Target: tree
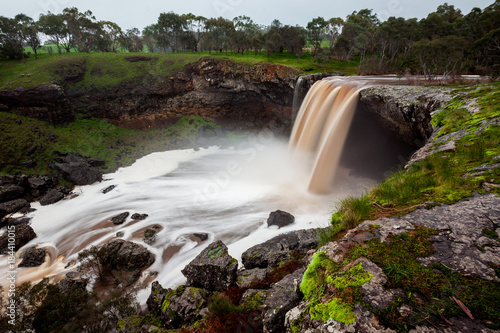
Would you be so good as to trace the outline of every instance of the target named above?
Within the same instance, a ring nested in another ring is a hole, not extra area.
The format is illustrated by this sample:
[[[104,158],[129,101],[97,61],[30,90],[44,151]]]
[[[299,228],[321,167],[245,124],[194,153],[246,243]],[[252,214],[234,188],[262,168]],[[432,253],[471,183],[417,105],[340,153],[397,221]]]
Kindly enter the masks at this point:
[[[323,18],[321,17],[317,17],[307,24],[308,35],[308,39],[309,41],[313,46],[314,47],[313,54],[314,58],[317,54],[317,53],[321,46],[322,34],[327,24]]]
[[[4,57],[12,59],[24,59],[24,52],[22,35],[20,33],[20,28],[18,22],[14,19],[9,18],[0,16],[0,54]]]
[[[73,42],[69,33],[69,31],[62,14],[53,14],[49,11],[48,14],[41,14],[39,18],[38,24],[40,31],[49,37],[56,46],[58,51],[61,55],[63,47],[69,54],[71,48],[73,47]]]
[[[143,41],[149,53],[153,53],[155,50],[155,46],[157,42],[158,34],[158,26],[157,24],[153,24],[144,28],[143,32],[142,30]]]
[[[64,18],[70,34],[79,52],[90,52],[94,48],[97,36],[103,32],[100,25],[95,19],[91,11],[87,11],[82,13],[76,8],[72,8],[65,8],[63,11]]]
[[[324,31],[326,36],[329,41],[330,47],[330,52],[332,53],[338,38],[345,23],[342,19],[337,17],[338,18],[332,18],[329,20],[325,22],[325,27]]]
[[[31,18],[23,14],[19,14],[14,18],[17,23],[20,35],[22,40],[28,44],[32,49],[34,53],[36,60],[37,58],[37,52],[41,47],[41,42],[39,36],[39,30],[37,25],[35,21]]]
[[[116,23],[108,21],[102,21],[100,22],[101,30],[104,34],[104,37],[108,40],[108,44],[111,48],[111,51],[116,52],[117,52],[117,46],[119,42],[119,39],[122,34],[122,30]]]
[[[158,20],[158,45],[166,49],[170,48],[173,53],[178,52],[180,46],[182,41],[182,36],[186,27],[186,19],[173,12],[167,13],[161,13]]]

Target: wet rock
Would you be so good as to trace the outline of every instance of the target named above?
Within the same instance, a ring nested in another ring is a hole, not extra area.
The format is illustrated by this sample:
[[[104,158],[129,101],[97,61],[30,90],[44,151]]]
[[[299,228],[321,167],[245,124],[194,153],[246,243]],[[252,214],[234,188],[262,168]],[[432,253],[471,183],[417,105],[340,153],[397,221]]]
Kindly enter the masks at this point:
[[[254,280],[262,280],[266,278],[267,272],[268,270],[264,268],[255,268],[251,269],[245,269],[238,272],[237,279],[236,284],[237,282],[238,287],[242,288],[245,287],[249,287]]]
[[[89,185],[102,180],[102,175],[98,169],[94,167],[92,167],[88,164],[84,162],[78,163],[54,163],[54,168],[62,173],[63,177],[67,180],[76,185]]]
[[[151,286],[151,293],[148,298],[146,302],[149,311],[155,314],[159,315],[161,312],[162,305],[166,294],[167,293],[167,289],[163,288],[158,281],[154,281]]]
[[[288,275],[280,281],[273,285],[263,305],[263,320],[264,332],[280,332],[284,331],[285,316],[288,311],[297,306],[300,302],[302,295],[299,288],[305,269],[300,269],[292,274]]]
[[[19,267],[35,267],[39,266],[45,262],[46,250],[42,248],[38,248],[32,247],[24,251],[22,255],[23,260],[22,261],[19,265]]]
[[[43,206],[49,205],[57,202],[64,198],[64,194],[55,189],[50,189],[40,200],[40,204]]]
[[[8,230],[4,235],[0,236],[0,254],[6,254],[12,250],[11,245],[13,243],[8,241],[14,239],[14,245],[13,250],[16,251],[36,237],[36,234],[33,229],[29,225],[25,224],[21,224],[15,226]]]
[[[111,191],[116,188],[116,185],[111,185],[102,190],[102,193],[105,194]]]
[[[131,217],[132,220],[144,220],[149,216],[148,214],[144,214],[134,213]]]
[[[125,222],[126,218],[129,216],[129,212],[124,212],[111,218],[111,222],[116,225],[119,225]]]
[[[30,205],[28,201],[24,199],[15,199],[17,200],[13,200],[5,202],[0,204],[0,218],[1,218],[9,214],[11,214],[17,212],[21,212],[25,210],[29,209]]]
[[[120,239],[115,239],[103,245],[105,247],[107,254],[101,263],[112,270],[133,272],[149,266],[154,262],[155,258],[153,254],[151,253],[144,247],[142,245]]]
[[[242,254],[242,262],[246,269],[273,267],[282,261],[291,258],[291,250],[303,254],[309,250],[316,247],[318,243],[317,230],[313,229],[309,230],[302,230],[285,233],[277,236],[269,240],[264,243],[253,246]]]
[[[31,220],[31,218],[22,217],[20,218],[15,218],[9,217],[11,218],[6,218],[0,221],[0,228],[8,227],[9,226],[13,226],[21,224],[29,224]]]
[[[267,221],[268,226],[272,226],[275,225],[279,227],[279,228],[287,226],[294,223],[295,219],[293,215],[287,212],[282,211],[280,210],[276,210],[278,211],[271,212]]]
[[[205,233],[194,233],[193,236],[201,241],[206,241],[208,239],[209,235]]]
[[[9,201],[20,198],[22,197],[24,193],[24,189],[21,187],[16,185],[12,185],[1,191],[0,192],[0,203],[3,202]]]
[[[144,235],[143,240],[145,243],[150,244],[154,243],[156,239],[156,231],[153,229],[148,229],[144,231]]]
[[[198,286],[211,291],[222,291],[227,289],[236,281],[238,262],[228,254],[228,250],[225,244],[220,240],[212,243],[206,248],[180,272],[187,278],[187,284],[191,286]]]

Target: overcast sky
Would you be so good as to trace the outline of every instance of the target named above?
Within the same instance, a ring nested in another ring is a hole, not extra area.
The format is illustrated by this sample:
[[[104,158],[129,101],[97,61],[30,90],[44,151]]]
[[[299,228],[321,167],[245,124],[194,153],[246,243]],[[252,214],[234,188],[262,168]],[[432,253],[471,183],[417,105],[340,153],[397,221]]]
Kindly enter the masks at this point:
[[[37,20],[39,14],[48,12],[59,13],[66,7],[76,7],[81,11],[91,10],[98,20],[107,20],[115,22],[123,29],[135,27],[141,29],[148,25],[156,22],[160,13],[172,11],[179,14],[190,13],[207,17],[217,17],[222,16],[229,19],[242,15],[250,16],[256,23],[268,25],[274,19],[278,19],[284,24],[305,26],[311,19],[320,16],[325,18],[338,17],[344,18],[353,12],[364,8],[373,9],[381,21],[385,20],[390,16],[421,19],[447,0],[173,0],[44,0],[0,0],[2,4],[0,11],[0,15],[10,17],[23,13]],[[485,8],[495,0],[451,0],[447,2],[462,10],[465,15],[474,7]]]

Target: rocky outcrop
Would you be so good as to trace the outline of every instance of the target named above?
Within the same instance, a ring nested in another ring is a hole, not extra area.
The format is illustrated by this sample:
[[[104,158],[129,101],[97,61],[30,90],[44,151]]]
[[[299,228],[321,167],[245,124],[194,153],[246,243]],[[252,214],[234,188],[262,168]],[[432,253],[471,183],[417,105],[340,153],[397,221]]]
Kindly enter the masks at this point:
[[[61,80],[60,86],[54,85],[27,88],[5,89],[0,92],[0,104],[23,111],[30,116],[55,122],[64,122],[71,121],[75,112],[83,110],[91,116],[109,119],[120,126],[134,128],[164,127],[187,115],[195,115],[210,119],[218,124],[245,129],[260,129],[269,124],[275,129],[283,127],[290,119],[295,83],[298,73],[294,68],[275,64],[265,63],[249,66],[235,63],[227,59],[207,58],[188,64],[180,71],[168,77],[160,76],[143,79],[133,79],[107,89],[85,89],[67,85],[75,80]]]
[[[40,200],[40,204],[43,206],[52,204],[57,202],[64,198],[64,194],[59,191],[55,189],[50,189]]]
[[[68,108],[68,103],[66,95],[62,87],[54,84],[49,85],[39,86],[29,88],[20,87],[12,89],[6,89],[0,90],[0,103],[9,108],[20,110],[27,116],[55,123],[67,122],[73,120],[73,113],[67,112]]]
[[[370,278],[356,286],[362,295],[363,304],[349,304],[350,321],[344,317],[316,319],[311,318],[309,299],[305,299],[286,314],[286,324],[287,332],[396,332],[392,329],[384,326],[374,312],[387,310],[396,299],[404,299],[405,294],[401,289],[388,289],[388,278],[385,272],[392,272],[392,278],[396,279],[393,267],[383,271],[375,262],[362,257],[350,263],[349,258],[353,248],[367,248],[367,241],[378,239],[380,244],[391,244],[395,236],[421,232],[421,230],[433,230],[434,235],[428,236],[434,250],[433,254],[416,259],[422,264],[426,266],[438,263],[450,270],[465,276],[471,276],[494,281],[500,281],[494,268],[500,266],[500,243],[494,232],[500,228],[500,198],[494,194],[477,196],[451,205],[442,205],[429,209],[422,207],[404,216],[388,218],[383,217],[372,221],[366,221],[350,231],[339,241],[328,243],[316,252],[321,253],[333,263],[331,267],[341,267],[337,273],[327,270],[324,274],[338,274],[360,264],[364,272],[369,274]],[[463,312],[463,317],[445,319],[438,325],[427,326],[423,322],[409,332],[468,332],[472,331],[497,332],[486,328],[483,322],[469,320]],[[397,310],[402,317],[418,316],[418,309],[414,309],[403,303]],[[324,295],[322,302],[327,302],[333,297]],[[336,285],[332,277],[329,281],[338,288],[342,288],[342,284]],[[356,277],[344,281],[357,281]],[[413,235],[406,238],[411,243]],[[404,271],[395,274],[409,274]],[[340,308],[334,311],[345,311]],[[405,241],[402,237],[398,242]],[[439,325],[444,327],[436,329]],[[339,291],[334,288],[333,292]]]
[[[377,86],[364,89],[360,92],[359,107],[364,111],[371,113],[387,131],[414,147],[420,147],[424,145],[433,133],[431,122],[431,113],[444,105],[450,101],[452,97],[448,93],[449,90],[444,88],[431,88],[415,86]]]
[[[206,248],[182,270],[182,274],[186,276],[188,285],[193,286],[201,287],[208,290],[215,291],[222,291],[227,289],[236,281],[238,262],[228,254],[228,250],[225,244],[221,241],[217,241],[212,243]]]

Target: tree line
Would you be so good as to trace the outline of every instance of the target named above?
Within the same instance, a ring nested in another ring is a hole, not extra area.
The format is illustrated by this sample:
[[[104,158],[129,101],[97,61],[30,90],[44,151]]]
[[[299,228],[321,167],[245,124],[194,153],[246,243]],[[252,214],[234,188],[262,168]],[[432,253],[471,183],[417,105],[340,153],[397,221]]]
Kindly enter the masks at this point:
[[[191,14],[161,13],[156,23],[149,25],[141,31],[136,28],[123,30],[114,22],[96,20],[91,11],[80,12],[77,8],[67,8],[58,14],[51,13],[41,14],[37,21],[23,14],[10,18],[0,16],[0,58],[22,59],[26,56],[24,46],[30,46],[36,59],[41,46],[42,36],[51,43],[55,44],[59,53],[69,52],[74,48],[80,52],[209,52],[238,54],[263,52],[268,56],[282,53],[295,54],[299,63],[302,52],[308,52],[319,62],[326,62],[332,59],[348,61],[354,58],[359,59],[361,72],[377,74],[409,71],[426,75],[469,73],[491,74],[496,76],[500,75],[500,0],[496,1],[484,9],[474,8],[466,15],[452,5],[444,3],[422,20],[391,17],[382,23],[370,9],[355,11],[344,19],[337,17],[326,19],[319,17],[312,19],[305,27],[284,25],[276,19],[268,26],[258,24],[246,16],[239,16],[231,20],[223,18],[207,18]]]

